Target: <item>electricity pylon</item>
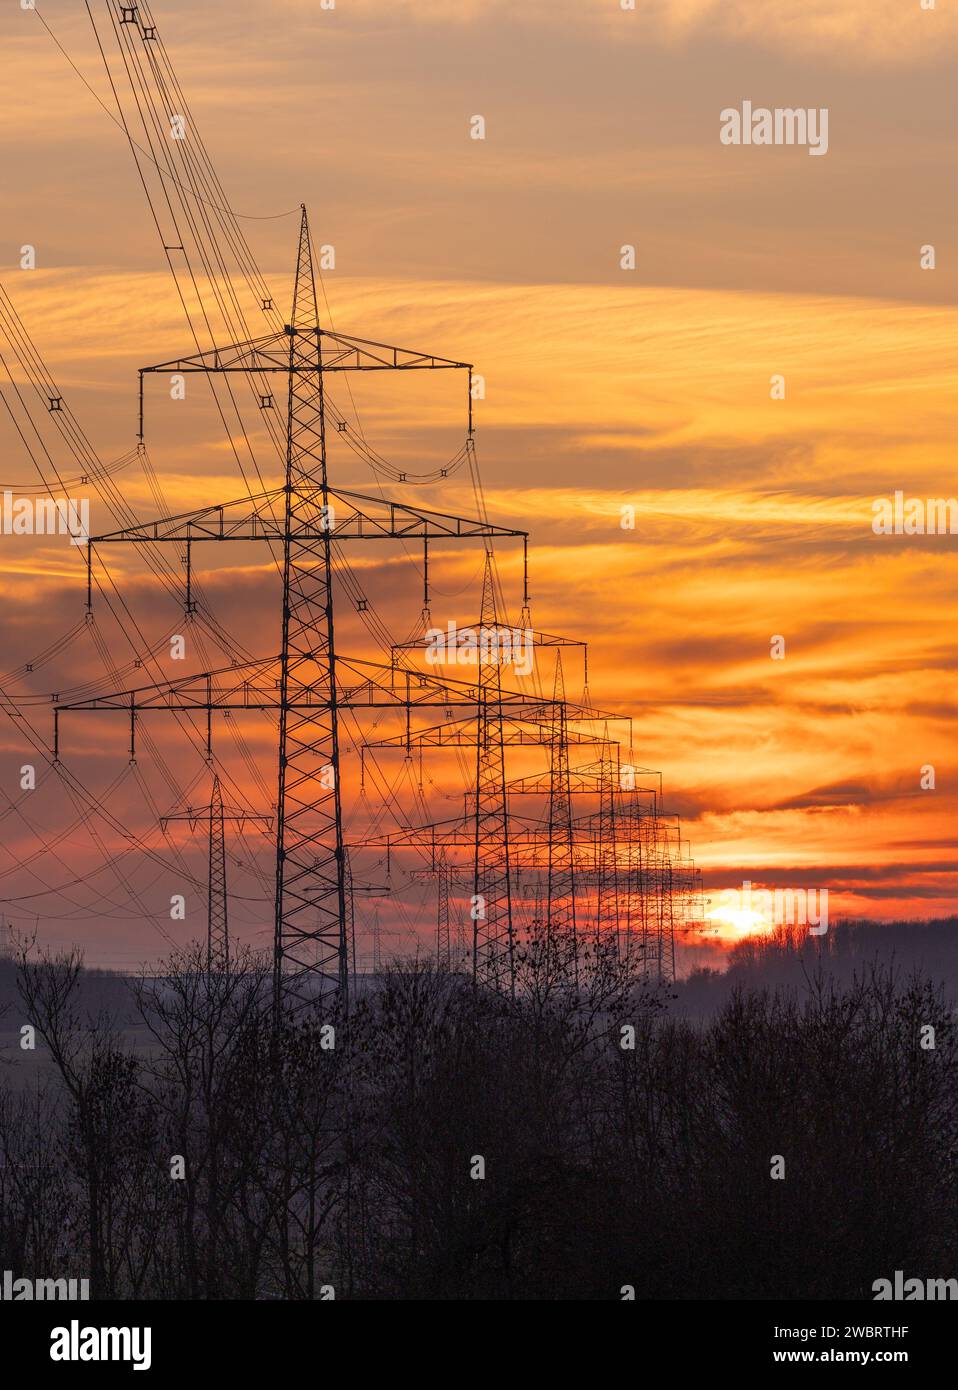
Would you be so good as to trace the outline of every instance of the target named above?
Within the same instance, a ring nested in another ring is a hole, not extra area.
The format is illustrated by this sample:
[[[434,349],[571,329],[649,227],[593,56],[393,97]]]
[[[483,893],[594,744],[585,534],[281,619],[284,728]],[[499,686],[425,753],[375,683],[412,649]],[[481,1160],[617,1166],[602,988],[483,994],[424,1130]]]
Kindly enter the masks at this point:
[[[546,909],[546,931],[549,936],[556,935],[568,936],[575,942],[576,927],[574,839],[570,782],[568,724],[561,655],[561,651],[556,654],[553,715],[550,745],[550,780],[548,810],[548,863]]]
[[[368,663],[345,663],[354,675],[363,668],[360,686],[343,697],[337,671],[343,663],[336,646],[333,544],[342,540],[482,538],[488,551],[493,537],[526,537],[528,533],[332,488],[329,477],[326,432],[325,376],[330,372],[453,369],[472,374],[471,364],[332,332],[320,326],[308,218],[303,205],[290,322],[278,333],[161,363],[140,370],[140,438],[144,434],[143,385],[146,374],[244,374],[258,379],[273,374],[286,378],[285,483],[281,489],[90,539],[87,551],[110,542],[175,542],[187,549],[187,612],[190,604],[191,546],[203,541],[264,540],[282,544],[282,645],[278,658],[230,670],[226,689],[214,688],[211,673],[108,698],[60,705],[58,710],[127,708],[133,749],[137,715],[147,710],[206,712],[208,750],[212,710],[269,708],[279,713],[278,783],[274,923],[274,992],[276,1007],[347,999],[349,937],[340,766],[339,720],[342,708],[382,703],[394,708],[459,702],[485,709],[495,673],[477,694],[461,689],[439,701],[440,682],[417,678],[423,697],[407,688],[405,701],[391,686],[395,671]],[[260,688],[252,684],[268,667],[275,680]],[[466,394],[472,435],[471,388]],[[59,735],[56,719],[54,753],[58,757]],[[273,512],[282,508],[282,524]]]
[[[509,842],[509,822],[505,777],[505,761],[501,696],[501,667],[497,652],[479,651],[477,684],[479,693],[475,798],[473,898],[472,902],[474,978],[481,984],[514,993],[514,942]],[[491,553],[486,552],[479,628],[486,631],[499,628]]]
[[[210,974],[216,971],[228,972],[230,967],[227,877],[225,843],[225,826],[227,822],[238,823],[241,827],[251,820],[263,820],[268,827],[272,827],[272,817],[250,815],[246,811],[225,810],[218,774],[213,775],[210,804],[207,810],[199,811],[190,808],[184,813],[162,817],[160,823],[163,832],[171,821],[188,821],[192,831],[199,822],[207,822],[209,827],[208,876],[207,969]]]
[[[212,972],[214,960],[225,970],[229,970],[229,950],[228,905],[225,848],[224,811],[218,776],[214,776],[210,808],[208,920],[208,970]]]
[[[616,794],[618,790],[618,760],[613,754],[611,743],[607,733],[602,749],[599,767],[599,809],[597,827],[597,860],[598,876],[595,913],[596,939],[611,938],[618,942],[619,924],[619,867],[618,860],[620,844],[616,831]]]
[[[549,798],[549,838],[535,842],[547,850],[549,881],[547,904],[556,933],[575,934],[575,838],[571,810],[568,747],[604,745],[609,737],[575,727],[586,712],[567,703],[559,664],[552,698],[539,697],[527,708],[511,705],[502,685],[499,665],[484,667],[479,653],[479,668],[488,683],[480,689],[479,716],[472,721],[465,717],[416,731],[367,741],[363,749],[403,749],[408,756],[425,748],[476,748],[477,778],[463,816],[439,825],[409,826],[368,843],[429,852],[432,867],[415,873],[440,878],[445,852],[469,846],[473,895],[471,953],[475,981],[508,993],[514,985],[514,951],[517,935],[513,880],[530,845],[527,835],[520,838],[520,861],[512,854],[516,832],[511,822],[504,762],[505,748],[546,746],[550,753],[550,776],[543,787],[539,779],[522,779],[515,785],[524,792],[528,780]],[[483,605],[484,615],[477,627],[488,632],[497,626],[491,567],[487,561]],[[442,886],[440,882],[436,951],[442,958],[444,947]],[[544,647],[581,646],[579,642],[542,634]],[[604,719],[629,724],[627,717],[607,714]],[[590,712],[587,722],[592,724],[598,716]]]
[[[437,872],[437,966],[440,971],[449,971],[451,967],[450,913],[449,897],[450,881],[450,872],[446,855],[442,854]]]

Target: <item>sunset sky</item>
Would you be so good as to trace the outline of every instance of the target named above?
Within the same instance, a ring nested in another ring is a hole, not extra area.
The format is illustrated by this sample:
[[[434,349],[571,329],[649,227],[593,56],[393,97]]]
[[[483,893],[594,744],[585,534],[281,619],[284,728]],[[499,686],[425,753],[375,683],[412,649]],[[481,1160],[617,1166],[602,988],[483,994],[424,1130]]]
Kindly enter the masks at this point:
[[[928,12],[915,0],[637,0],[632,12],[613,0],[339,0],[327,11],[314,0],[157,0],[152,10],[223,185],[279,306],[289,305],[299,203],[308,204],[315,241],[336,247],[323,283],[336,330],[473,362],[486,381],[475,436],[490,518],[531,532],[532,616],[536,628],[589,639],[590,693],[600,707],[634,714],[637,758],[664,773],[666,807],[679,813],[710,896],[743,883],[829,889],[832,916],[922,917],[955,912],[956,538],[873,534],[874,499],[958,495],[958,297],[954,128],[958,8],[944,0]],[[136,444],[136,369],[192,349],[185,319],[125,140],[33,14],[9,3],[0,10],[0,41],[11,78],[0,91],[0,279],[102,459],[115,459]],[[85,826],[48,781],[26,803],[17,785],[26,754],[16,719],[0,722],[0,905],[9,919],[57,944],[80,939],[92,963],[132,964],[164,948],[138,921],[117,877],[86,878],[101,851],[123,852],[116,830]],[[83,618],[83,564],[65,541],[1,536],[3,672],[12,672]],[[359,411],[370,443],[414,472],[444,463],[463,442],[463,387],[439,373],[425,381],[332,387],[338,408]],[[243,485],[203,389],[174,406],[161,384],[148,388],[147,444],[173,513],[243,495]],[[208,590],[224,623],[259,655],[275,651],[275,569],[260,550],[209,563]],[[829,108],[829,150],[722,146],[719,112],[748,100],[755,106]],[[421,603],[415,566],[367,549],[353,565],[398,640],[413,631]],[[40,13],[103,103],[115,108],[85,10],[70,0],[37,0]],[[126,770],[124,721],[80,727],[76,715],[74,771],[100,795]],[[479,552],[438,557],[432,610],[436,623],[478,616]],[[127,774],[116,791],[117,815],[161,851],[157,817],[175,806],[174,788],[141,754],[147,796]],[[176,627],[137,556],[113,554],[110,572],[153,641]],[[51,671],[1,682],[7,696],[77,685],[98,667],[86,642]],[[265,945],[256,875],[237,866],[237,934]],[[124,863],[148,916],[176,889],[161,864]],[[6,418],[0,420],[0,484],[33,483],[30,463]],[[434,509],[473,515],[476,502],[462,473],[415,496]],[[207,785],[167,730],[149,726],[180,787]],[[117,477],[140,518],[157,510],[138,464]],[[500,567],[516,620],[521,600],[519,550],[503,546]],[[262,780],[271,785],[269,729],[251,724],[246,733]],[[256,804],[257,780],[234,755],[235,790]],[[252,441],[272,486],[280,477],[261,430]],[[333,457],[342,485],[368,484],[368,475]],[[252,856],[268,877],[269,849],[247,828]],[[55,855],[20,864],[63,830]],[[23,245],[36,246],[36,270],[18,268]],[[622,246],[636,246],[636,270],[620,269]],[[116,526],[94,501],[92,530]],[[569,695],[578,696],[582,672],[569,660]],[[785,660],[770,659],[772,636],[785,636]],[[920,269],[921,247],[932,244],[937,268]],[[785,377],[785,400],[770,399],[773,375]],[[485,117],[486,139],[469,138],[474,115]],[[196,837],[180,837],[199,875]],[[919,787],[925,765],[935,767],[935,789]],[[625,505],[635,507],[635,530],[619,525]]]

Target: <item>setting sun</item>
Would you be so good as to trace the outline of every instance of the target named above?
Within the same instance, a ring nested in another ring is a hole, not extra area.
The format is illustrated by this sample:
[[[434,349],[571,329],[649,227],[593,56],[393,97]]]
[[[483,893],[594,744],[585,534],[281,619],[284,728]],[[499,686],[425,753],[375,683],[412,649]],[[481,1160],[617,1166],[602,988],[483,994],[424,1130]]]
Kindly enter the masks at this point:
[[[703,934],[717,936],[727,939],[733,939],[741,936],[766,934],[770,929],[770,923],[761,912],[751,909],[722,906],[705,914],[706,923],[712,926],[706,926]]]

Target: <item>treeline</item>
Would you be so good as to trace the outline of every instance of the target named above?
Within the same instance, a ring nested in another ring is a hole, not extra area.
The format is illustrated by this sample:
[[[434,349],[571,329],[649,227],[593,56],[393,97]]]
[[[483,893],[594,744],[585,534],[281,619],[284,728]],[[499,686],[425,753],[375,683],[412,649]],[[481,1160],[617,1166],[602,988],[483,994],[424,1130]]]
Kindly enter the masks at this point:
[[[706,1026],[675,1018],[611,949],[558,942],[539,934],[520,952],[516,1000],[490,996],[424,962],[398,962],[354,1002],[349,1016],[275,1017],[267,963],[245,954],[228,974],[207,974],[200,948],[171,960],[164,978],[132,982],[132,1006],[141,1024],[134,1041],[106,1015],[90,1016],[81,1005],[82,968],[78,957],[25,959],[19,967],[20,1004],[5,1025],[32,1026],[49,1063],[28,1088],[0,1079],[0,1267],[19,1277],[89,1277],[94,1297],[220,1299],[551,1299],[685,1298],[869,1298],[874,1280],[894,1275],[948,1276],[958,1271],[958,1074],[953,1013],[937,987],[876,965],[847,982],[811,975],[803,996],[737,991]]]
[[[813,936],[803,927],[779,926],[766,935],[748,935],[723,952],[720,970],[711,965],[693,970],[677,985],[673,1011],[687,1017],[707,1018],[717,1012],[737,990],[764,988],[804,989],[807,976],[823,970],[838,983],[850,985],[863,970],[879,962],[895,972],[919,975],[941,983],[950,996],[958,999],[958,917],[941,919],[894,921],[855,919],[834,922],[823,936]]]

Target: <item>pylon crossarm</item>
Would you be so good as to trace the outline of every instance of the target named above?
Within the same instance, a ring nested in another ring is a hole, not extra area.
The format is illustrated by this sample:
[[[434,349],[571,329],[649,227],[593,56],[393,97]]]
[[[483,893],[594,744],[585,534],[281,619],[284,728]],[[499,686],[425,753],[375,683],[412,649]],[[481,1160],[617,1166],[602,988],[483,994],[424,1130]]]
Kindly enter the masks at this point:
[[[552,721],[555,717],[555,710],[558,704],[563,705],[565,720],[581,724],[593,724],[600,721],[603,725],[614,723],[627,724],[631,730],[632,716],[616,714],[610,711],[598,711],[564,700],[554,700],[539,701],[539,710],[533,717],[541,722]],[[582,742],[602,742],[602,736],[590,734],[588,738],[584,737],[576,740]],[[574,741],[571,732],[567,732],[568,741]]]
[[[130,720],[130,757],[135,759],[137,718],[149,713],[206,714],[206,754],[212,757],[212,716],[215,711],[280,712],[306,717],[330,707],[330,689],[327,681],[296,682],[294,693],[282,690],[280,657],[270,657],[261,660],[75,701],[54,700],[53,758],[60,759],[60,716],[67,712],[123,712]],[[453,705],[475,710],[482,696],[470,683],[445,681],[408,672],[399,673],[389,664],[341,659],[336,687],[336,708],[358,710],[375,708],[407,711],[407,720],[413,709],[446,709]],[[536,707],[520,692],[504,693],[503,704],[512,704],[514,713],[522,714],[524,706]],[[342,674],[361,677],[357,685],[341,684]],[[312,657],[306,652],[296,664],[311,665]]]
[[[389,848],[391,852],[406,850],[411,852],[426,853],[459,849],[466,851],[473,849],[473,840],[468,826],[464,823],[433,838],[430,827],[408,827],[381,837],[363,841],[362,849]],[[524,869],[535,868],[545,870],[548,866],[548,854],[551,842],[547,830],[529,830],[524,833],[515,833],[510,840],[510,847],[516,850],[517,859],[514,867]],[[574,842],[576,873],[598,873],[599,867],[594,840],[579,840]],[[664,871],[664,865],[649,864],[647,871],[651,877]],[[626,865],[622,864],[619,870],[623,876],[626,872]],[[458,866],[465,871],[466,865]]]
[[[567,783],[568,791],[572,793],[596,794],[607,788],[609,784],[604,776],[590,769],[571,769]],[[549,795],[551,788],[549,773],[519,778],[508,783],[508,793]],[[650,797],[654,803],[656,793],[653,787],[636,787],[629,790],[629,795],[634,791]],[[612,784],[614,789],[620,789],[620,781],[614,777]],[[601,743],[602,739],[596,737],[592,742]],[[570,746],[575,741],[567,738],[567,742]]]
[[[472,846],[472,814],[466,814],[424,824],[399,826],[378,836],[363,838],[363,848],[388,848],[406,847],[425,848],[434,846],[438,848],[460,844]],[[536,821],[534,817],[516,811],[514,818],[516,822],[528,826],[530,834],[535,834]]]
[[[349,491],[329,489],[328,495],[334,509],[337,501],[347,503],[347,508],[342,519],[336,514],[331,518],[330,533],[335,540],[354,537],[340,535],[340,529],[347,522],[356,529],[355,538],[395,537],[436,539],[475,538],[505,538],[528,539],[528,531],[495,525],[478,519],[437,512],[389,498],[377,498]]]
[[[546,633],[531,628],[522,630],[523,636],[533,648],[560,647],[572,646],[583,647],[585,643]],[[423,636],[409,641],[393,644],[392,648],[394,652],[405,651],[412,652],[427,649],[429,644]],[[477,619],[470,623],[457,623],[456,628],[460,631],[481,628],[481,623]],[[524,536],[529,533],[515,531],[505,532],[498,533],[513,536]],[[497,625],[502,629],[507,629],[509,625],[505,623]]]
[[[271,705],[265,702],[265,693],[270,687],[262,682],[263,674],[276,668],[278,657],[269,658],[204,673],[196,673],[171,681],[152,684],[77,701],[56,701],[56,712],[121,710],[141,712],[178,710],[185,711],[213,708],[267,708]],[[260,684],[253,684],[258,676]],[[270,703],[275,704],[275,695]]]
[[[347,358],[351,355],[369,369],[379,368],[404,369],[416,368],[472,370],[473,364],[446,358],[430,353],[395,346],[327,330],[319,330],[322,339],[332,357]],[[333,369],[344,370],[343,365]]]
[[[90,545],[121,542],[195,541],[241,539],[282,539],[282,526],[257,510],[249,512],[250,503],[283,503],[285,494],[281,487],[264,492],[170,517],[144,522],[112,532],[90,537]],[[235,508],[243,508],[240,516],[230,515]],[[252,530],[254,534],[240,534]]]
[[[281,331],[141,368],[140,375],[155,374],[244,372],[289,374],[291,341],[294,355],[301,354],[305,360],[301,365],[294,362],[293,370],[315,372],[317,365],[317,342],[320,349],[322,371],[472,369],[472,364],[445,358],[435,354],[337,333],[315,327],[305,328],[287,326]]]
[[[240,371],[260,372],[289,371],[289,336],[284,332],[274,333],[212,349],[198,354],[187,355],[161,363],[139,368],[141,383],[144,375],[154,374]]]
[[[127,692],[112,692],[108,695],[74,702],[58,701],[54,704],[54,713],[85,712],[133,711],[137,714],[154,712],[251,711],[270,711],[279,708],[280,700],[274,686],[245,683],[226,689],[215,687],[210,691],[202,685],[201,678]],[[381,690],[364,691],[360,697],[346,688],[336,702],[339,709],[366,710],[446,709],[453,700],[438,693],[434,697],[409,702]],[[284,702],[285,709],[306,712],[329,705],[329,688],[318,685],[300,687],[296,696]],[[473,699],[456,701],[474,708],[477,702]],[[462,742],[462,746],[475,746],[475,739]],[[530,744],[540,745],[543,740],[529,739]]]
[[[386,749],[412,746],[421,747],[475,747],[477,738],[475,718],[474,714],[404,734],[398,734],[364,742],[365,748]],[[503,743],[509,746],[544,746],[550,743],[549,734],[541,732],[541,723],[533,713],[519,716],[505,715],[503,721]],[[573,731],[566,737],[569,745],[578,744],[593,745],[602,743],[602,735]],[[534,728],[526,727],[530,722]]]
[[[238,540],[294,540],[419,539],[527,538],[528,532],[489,524],[476,519],[435,512],[389,499],[374,498],[354,493],[329,489],[326,495],[326,526],[293,525],[287,534],[283,521],[265,511],[269,504],[285,504],[286,489],[278,488],[232,501],[90,537],[90,545],[120,542],[188,542]],[[299,487],[292,489],[294,501],[304,503],[315,502],[319,494]],[[263,505],[250,511],[250,503]],[[234,509],[243,509],[235,516]]]
[[[484,697],[474,682],[441,677],[388,664],[340,657],[337,664],[341,681],[346,671],[358,679],[344,696],[352,708],[361,708],[368,704],[379,705],[394,705],[398,708],[431,707],[444,707],[457,704],[476,708]],[[531,698],[523,692],[503,689],[500,702],[510,713],[533,712],[543,704],[541,698]]]
[[[264,682],[263,677],[279,669],[279,656],[271,657],[187,676],[167,682],[155,683],[78,701],[55,701],[58,712],[70,710],[149,709],[169,710],[178,707],[202,709],[212,703],[215,708],[269,708],[279,700],[269,693],[279,682]],[[455,704],[474,708],[478,700],[475,686],[467,682],[437,678],[414,672],[399,672],[389,664],[340,657],[337,703],[350,708],[379,707],[444,707]],[[295,702],[310,708],[315,699],[329,701],[329,689],[318,684],[300,684]],[[503,702],[531,711],[540,705],[520,692],[503,692]],[[357,683],[349,684],[350,674]]]

